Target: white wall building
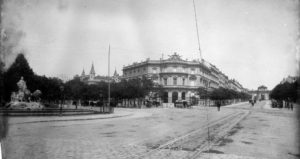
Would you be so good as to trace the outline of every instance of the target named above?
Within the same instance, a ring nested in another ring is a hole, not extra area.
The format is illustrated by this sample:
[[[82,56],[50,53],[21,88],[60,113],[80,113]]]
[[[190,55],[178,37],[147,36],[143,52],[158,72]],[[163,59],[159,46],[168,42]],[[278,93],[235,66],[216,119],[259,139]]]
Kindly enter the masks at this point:
[[[162,85],[164,89],[164,95],[162,101],[165,103],[173,103],[177,100],[185,100],[189,101],[191,97],[199,98],[197,90],[200,87],[206,88],[210,90],[221,87],[228,87],[228,77],[219,71],[216,67],[205,61],[194,60],[190,61],[181,59],[181,58],[176,52],[167,59],[153,60],[148,59],[145,61],[126,66],[123,67],[123,79],[141,78],[145,76],[152,79],[156,83]]]

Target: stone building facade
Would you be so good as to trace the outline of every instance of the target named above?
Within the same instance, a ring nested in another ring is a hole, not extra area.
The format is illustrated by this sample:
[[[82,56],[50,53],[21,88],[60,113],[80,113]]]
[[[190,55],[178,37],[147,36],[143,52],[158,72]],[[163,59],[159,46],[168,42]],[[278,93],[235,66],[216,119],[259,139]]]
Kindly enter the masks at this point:
[[[148,59],[145,61],[126,66],[123,67],[123,79],[141,78],[144,76],[152,79],[154,83],[162,85],[164,90],[164,93],[162,101],[164,103],[173,103],[178,100],[185,100],[190,101],[191,97],[199,98],[197,91],[198,87],[202,87],[209,91],[216,88],[222,87],[229,88],[229,81],[228,77],[224,74],[215,66],[203,60],[202,61],[196,60],[184,60],[176,53],[172,54],[167,59],[153,60]]]

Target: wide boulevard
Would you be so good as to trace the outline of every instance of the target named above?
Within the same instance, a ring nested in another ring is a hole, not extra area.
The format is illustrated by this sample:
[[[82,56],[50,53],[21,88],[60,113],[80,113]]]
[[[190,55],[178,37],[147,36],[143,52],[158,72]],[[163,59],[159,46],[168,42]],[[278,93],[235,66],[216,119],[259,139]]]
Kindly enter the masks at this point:
[[[293,111],[285,109],[271,109],[269,100],[256,103],[253,108],[249,103],[242,103],[224,107],[221,107],[221,111],[217,111],[217,107],[194,107],[190,109],[166,108],[134,109],[116,108],[114,113],[119,116],[106,118],[102,117],[92,117],[84,116],[75,120],[69,117],[56,117],[54,121],[52,117],[41,117],[37,118],[27,117],[14,117],[9,119],[9,125],[8,135],[2,144],[4,158],[15,159],[21,158],[30,159],[36,158],[41,159],[51,158],[56,159],[74,158],[83,159],[104,159],[159,158],[172,158],[176,159],[181,158],[250,158],[286,158],[298,158],[299,154],[297,142],[297,123],[296,110]]]

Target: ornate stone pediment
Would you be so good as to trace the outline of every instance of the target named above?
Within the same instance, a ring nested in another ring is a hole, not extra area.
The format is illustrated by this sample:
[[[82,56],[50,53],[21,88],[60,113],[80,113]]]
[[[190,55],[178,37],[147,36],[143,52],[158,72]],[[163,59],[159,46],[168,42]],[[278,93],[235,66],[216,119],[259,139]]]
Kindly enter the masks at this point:
[[[169,56],[168,60],[171,61],[184,61],[181,59],[181,55],[180,57],[176,52],[172,55],[169,55]]]
[[[188,78],[191,80],[196,80],[198,78],[194,75],[192,75]]]

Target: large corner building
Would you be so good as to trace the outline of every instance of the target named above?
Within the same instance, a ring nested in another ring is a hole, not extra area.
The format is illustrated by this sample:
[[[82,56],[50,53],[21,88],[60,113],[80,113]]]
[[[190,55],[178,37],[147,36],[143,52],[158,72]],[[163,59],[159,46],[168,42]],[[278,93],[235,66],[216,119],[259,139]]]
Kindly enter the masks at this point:
[[[126,79],[141,78],[145,76],[152,79],[156,83],[162,85],[164,90],[164,93],[162,101],[164,103],[173,103],[177,100],[185,100],[190,101],[190,97],[199,98],[197,94],[197,88],[202,87],[209,91],[210,90],[221,87],[226,88],[233,89],[240,92],[246,90],[235,80],[231,80],[215,66],[203,60],[202,61],[196,60],[184,60],[176,53],[172,54],[167,59],[153,60],[148,59],[142,62],[138,63],[133,63],[132,65],[124,66],[123,69],[123,78]]]

